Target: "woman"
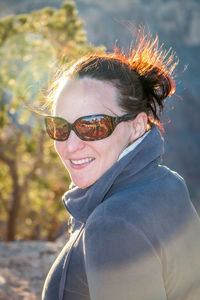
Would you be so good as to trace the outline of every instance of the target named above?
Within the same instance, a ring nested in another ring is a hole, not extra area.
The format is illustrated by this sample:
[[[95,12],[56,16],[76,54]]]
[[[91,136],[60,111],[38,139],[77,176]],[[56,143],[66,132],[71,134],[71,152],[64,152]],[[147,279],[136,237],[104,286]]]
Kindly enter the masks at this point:
[[[85,56],[80,60],[56,83],[53,95],[52,116],[45,116],[47,131],[50,137],[55,140],[55,148],[71,177],[73,183],[71,188],[63,197],[64,204],[71,216],[72,230],[70,238],[51,268],[45,282],[42,296],[43,300],[79,300],[83,299],[102,300],[170,300],[174,299],[195,300],[200,299],[200,220],[191,202],[184,180],[176,173],[161,164],[161,157],[163,153],[163,140],[160,133],[159,113],[163,107],[164,99],[175,91],[175,85],[172,73],[176,64],[172,56],[168,59],[158,46],[157,41],[150,41],[147,37],[143,37],[135,45],[130,55],[127,56],[117,50],[111,54]]]

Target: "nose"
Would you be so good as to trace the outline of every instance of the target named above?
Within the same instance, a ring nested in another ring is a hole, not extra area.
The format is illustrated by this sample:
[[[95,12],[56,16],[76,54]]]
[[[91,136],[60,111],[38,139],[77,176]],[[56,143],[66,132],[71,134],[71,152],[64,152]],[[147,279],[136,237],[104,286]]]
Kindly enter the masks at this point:
[[[66,151],[70,153],[71,153],[81,150],[85,147],[85,142],[79,138],[73,130],[71,130],[70,134],[67,140],[61,143],[65,144],[62,146],[64,146]]]

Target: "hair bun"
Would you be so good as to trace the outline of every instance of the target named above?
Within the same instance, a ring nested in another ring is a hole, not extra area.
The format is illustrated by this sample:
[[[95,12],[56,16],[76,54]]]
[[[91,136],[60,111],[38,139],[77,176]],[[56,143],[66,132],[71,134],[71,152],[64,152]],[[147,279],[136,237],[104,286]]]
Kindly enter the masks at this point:
[[[137,71],[141,83],[143,88],[144,97],[146,98],[147,104],[149,111],[153,115],[153,119],[159,121],[158,113],[162,111],[164,106],[164,100],[167,96],[171,95],[175,92],[176,86],[173,74],[174,70],[178,63],[177,56],[175,59],[175,53],[172,53],[170,48],[168,51],[162,49],[163,45],[159,47],[159,43],[157,35],[154,41],[150,35],[145,35],[144,32],[139,31],[138,36],[134,45],[133,45],[131,53],[127,60],[129,64],[133,71]]]
[[[164,105],[164,101],[162,101],[168,97],[168,96],[173,94],[175,91],[175,83],[171,76],[166,72],[164,72],[156,67],[154,67],[145,74],[140,76],[140,80],[143,87],[144,97],[145,97],[147,102],[147,106],[150,110],[153,115],[154,119],[158,119],[158,112],[162,112]]]

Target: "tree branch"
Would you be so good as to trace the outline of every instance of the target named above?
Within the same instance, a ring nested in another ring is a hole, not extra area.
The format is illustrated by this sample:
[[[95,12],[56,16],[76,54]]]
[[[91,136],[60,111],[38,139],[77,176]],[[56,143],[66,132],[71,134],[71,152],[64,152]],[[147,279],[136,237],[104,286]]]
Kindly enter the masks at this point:
[[[4,149],[3,144],[3,142],[0,138],[0,160],[6,164],[10,167],[12,165],[13,161],[13,160],[6,156],[3,150]]]
[[[26,191],[28,187],[28,184],[30,180],[35,173],[37,169],[40,165],[43,156],[44,144],[45,132],[43,131],[42,130],[39,139],[39,147],[36,156],[36,158],[33,164],[32,168],[26,176],[22,185],[21,186],[20,190],[23,195]]]
[[[0,197],[1,203],[4,208],[7,214],[9,211],[9,206],[7,200],[4,198],[3,197],[1,190],[0,193]]]

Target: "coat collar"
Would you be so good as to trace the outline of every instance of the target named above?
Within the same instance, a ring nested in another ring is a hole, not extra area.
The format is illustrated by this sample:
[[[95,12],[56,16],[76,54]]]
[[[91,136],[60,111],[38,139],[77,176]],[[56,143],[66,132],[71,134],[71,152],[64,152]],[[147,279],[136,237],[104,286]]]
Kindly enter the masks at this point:
[[[149,164],[154,161],[160,160],[160,158],[163,153],[163,140],[160,134],[158,127],[154,125],[151,130],[142,141],[134,150],[130,152],[117,162],[106,172],[91,186],[84,189],[79,188],[76,186],[71,189],[64,194],[62,199],[65,206],[69,213],[76,219],[81,222],[85,223],[88,217],[99,204],[103,202],[109,190],[119,183],[123,181],[123,179],[136,177],[139,171]]]

